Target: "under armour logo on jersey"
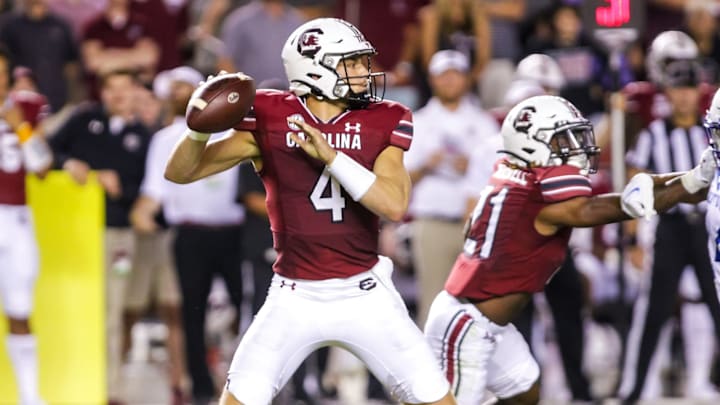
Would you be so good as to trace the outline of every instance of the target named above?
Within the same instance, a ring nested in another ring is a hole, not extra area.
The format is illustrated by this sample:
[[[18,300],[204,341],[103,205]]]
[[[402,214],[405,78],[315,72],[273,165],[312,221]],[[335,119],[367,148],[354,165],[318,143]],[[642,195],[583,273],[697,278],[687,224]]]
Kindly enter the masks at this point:
[[[354,125],[348,122],[346,122],[345,125],[345,132],[348,132],[353,131],[357,133],[359,133],[361,129],[361,123],[355,123]]]
[[[293,290],[294,291],[296,287],[296,283],[294,282],[290,283],[286,283],[286,281],[285,280],[281,280],[281,284],[280,287],[282,288],[286,286],[290,287],[292,291]]]
[[[376,287],[377,283],[372,277],[371,277],[364,279],[359,282],[359,287],[361,290],[368,291]]]

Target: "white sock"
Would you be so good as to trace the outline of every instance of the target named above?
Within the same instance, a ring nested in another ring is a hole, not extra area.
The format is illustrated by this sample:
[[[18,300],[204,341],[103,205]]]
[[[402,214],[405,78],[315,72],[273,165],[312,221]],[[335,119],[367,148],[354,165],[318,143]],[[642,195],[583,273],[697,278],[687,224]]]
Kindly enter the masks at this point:
[[[19,335],[9,334],[6,343],[15,374],[21,404],[30,404],[41,403],[40,399],[38,387],[37,352],[37,345],[35,336],[31,335]]]

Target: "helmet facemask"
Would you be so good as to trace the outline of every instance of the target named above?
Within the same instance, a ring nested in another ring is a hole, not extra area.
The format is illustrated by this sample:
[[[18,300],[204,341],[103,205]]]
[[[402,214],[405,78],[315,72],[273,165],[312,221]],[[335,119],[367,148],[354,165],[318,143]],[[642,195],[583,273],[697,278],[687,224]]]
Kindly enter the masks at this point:
[[[359,52],[342,54],[328,54],[324,56],[320,64],[326,68],[334,71],[337,76],[337,80],[333,90],[333,95],[339,99],[346,101],[350,109],[359,109],[367,107],[371,103],[383,100],[385,89],[385,72],[373,73],[371,67],[371,58],[376,52],[367,50]],[[361,75],[351,76],[348,71],[348,61],[356,58],[364,65],[367,72],[367,75]],[[364,90],[356,92],[352,89],[354,83],[356,88],[361,82],[364,86]],[[378,95],[379,84],[382,86],[381,93]],[[343,72],[345,74],[338,73],[338,71]],[[322,97],[322,94],[315,94]]]
[[[580,168],[582,174],[587,174],[596,173],[598,165],[600,149],[596,144],[592,126],[589,122],[573,123],[561,123],[556,125],[549,140],[537,139],[547,143],[551,151],[549,160],[549,164],[558,165],[569,165]],[[544,131],[539,131],[538,138],[543,137],[539,133]]]
[[[705,118],[703,123],[708,140],[709,146],[712,148],[714,157],[717,165],[720,166],[720,122],[712,120]]]

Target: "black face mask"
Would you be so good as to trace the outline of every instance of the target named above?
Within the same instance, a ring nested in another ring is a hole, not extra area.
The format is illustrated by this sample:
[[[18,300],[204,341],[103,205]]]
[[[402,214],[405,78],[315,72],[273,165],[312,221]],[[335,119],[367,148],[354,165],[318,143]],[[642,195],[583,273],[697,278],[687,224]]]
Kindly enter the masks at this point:
[[[574,156],[585,155],[588,161],[587,168],[589,173],[596,173],[598,168],[600,149],[596,144],[593,130],[590,125],[582,125],[561,130],[554,134],[550,141],[551,155],[549,157],[559,159],[566,165]]]
[[[373,73],[371,66],[371,55],[362,55],[366,58],[366,67],[369,74],[362,76],[350,76],[345,65],[345,59],[354,57],[349,55],[344,55],[340,62],[343,66],[345,72],[344,77],[338,79],[338,85],[343,85],[348,87],[348,92],[344,98],[347,101],[349,109],[360,109],[365,108],[372,103],[382,101],[384,97],[386,80],[384,72]],[[367,80],[368,83],[365,91],[358,93],[354,92],[350,84],[351,81],[358,78]]]

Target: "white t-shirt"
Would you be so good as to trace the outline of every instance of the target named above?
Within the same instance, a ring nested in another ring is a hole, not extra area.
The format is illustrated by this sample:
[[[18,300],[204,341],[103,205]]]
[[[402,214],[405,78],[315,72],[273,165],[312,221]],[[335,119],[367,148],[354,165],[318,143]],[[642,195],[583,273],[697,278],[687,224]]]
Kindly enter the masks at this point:
[[[478,149],[478,145],[484,145],[487,139],[497,136],[499,128],[494,118],[468,99],[464,100],[455,111],[448,110],[434,97],[421,109],[414,114],[414,133],[412,146],[405,155],[405,165],[409,171],[419,170],[436,151],[444,150],[448,157],[434,172],[428,174],[414,185],[410,203],[409,212],[416,217],[436,217],[461,219],[465,212],[467,181],[474,181],[468,176],[470,170],[459,174],[452,166],[452,157],[463,154],[471,160]],[[492,161],[487,164],[492,167]]]
[[[241,224],[244,220],[245,213],[243,206],[235,202],[238,184],[238,177],[239,171],[238,166],[189,184],[176,184],[164,179],[164,171],[169,158],[177,143],[187,128],[184,117],[176,117],[172,124],[158,131],[151,140],[147,156],[145,176],[140,189],[141,194],[159,201],[163,206],[165,217],[169,225],[179,225],[185,223],[211,226]],[[212,139],[220,138],[226,134],[213,134]]]

